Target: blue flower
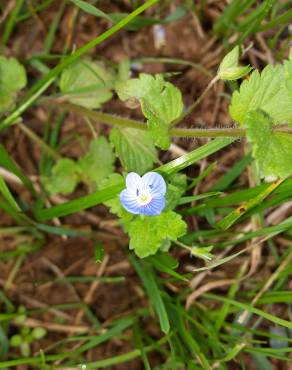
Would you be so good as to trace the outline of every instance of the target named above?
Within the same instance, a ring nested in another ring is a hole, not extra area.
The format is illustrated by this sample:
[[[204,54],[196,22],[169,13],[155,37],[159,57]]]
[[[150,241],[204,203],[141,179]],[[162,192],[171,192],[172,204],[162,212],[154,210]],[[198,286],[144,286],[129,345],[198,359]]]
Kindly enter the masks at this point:
[[[159,215],[165,207],[165,202],[166,184],[162,176],[155,172],[148,172],[141,178],[137,173],[131,172],[126,176],[126,188],[120,194],[120,199],[121,203],[126,210],[131,213],[152,216]]]

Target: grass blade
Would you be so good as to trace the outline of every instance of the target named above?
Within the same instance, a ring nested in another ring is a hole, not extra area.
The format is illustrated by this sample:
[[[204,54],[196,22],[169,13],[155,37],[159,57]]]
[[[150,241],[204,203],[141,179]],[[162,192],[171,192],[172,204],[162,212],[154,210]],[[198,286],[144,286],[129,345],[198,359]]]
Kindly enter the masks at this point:
[[[142,265],[142,262],[139,262],[132,254],[129,258],[140,278],[146,290],[152,304],[158,316],[160,322],[160,326],[162,331],[167,334],[169,332],[170,326],[168,317],[166,309],[163,301],[161,295],[160,290],[157,284],[153,270],[145,264]]]
[[[19,178],[29,191],[30,190],[35,195],[35,191],[33,187],[32,183],[29,178],[24,175],[23,173],[15,163],[10,157],[8,153],[2,144],[0,144],[0,164]]]
[[[231,227],[234,223],[248,211],[261,203],[268,196],[280,185],[283,183],[283,180],[278,180],[270,185],[256,196],[240,206],[225,217],[224,219],[217,223],[217,227],[222,228],[220,229],[226,230]]]
[[[213,140],[206,144],[196,149],[191,152],[184,155],[156,169],[160,172],[165,174],[170,175],[179,171],[204,158],[216,152],[232,143],[236,139],[228,138],[220,138]]]
[[[285,320],[261,310],[254,307],[248,304],[243,303],[232,299],[220,296],[218,296],[214,294],[207,293],[203,295],[209,299],[220,301],[225,303],[229,303],[229,304],[257,315],[263,318],[281,326],[283,326],[289,329],[292,329],[292,322]]]
[[[38,221],[42,221],[71,214],[104,202],[116,196],[124,187],[124,183],[122,181],[120,184],[101,190],[89,195],[82,197],[45,209],[35,210],[34,214]],[[228,145],[232,142],[232,139],[221,139],[221,138],[212,141],[198,148],[193,151],[157,168],[156,171],[163,173],[166,176],[177,172],[203,158],[215,152]]]
[[[45,91],[52,83],[62,70],[71,64],[75,62],[82,56],[88,52],[88,51],[107,39],[124,27],[132,20],[147,9],[159,1],[157,0],[148,0],[147,2],[139,7],[108,30],[106,31],[77,50],[71,55],[67,57],[59,64],[55,68],[51,69],[49,73],[41,79],[31,88],[23,102],[6,118],[0,122],[0,130],[14,123],[16,119],[20,116],[23,111],[37,99],[41,92]]]
[[[89,3],[86,2],[82,0],[69,0],[85,12],[89,14],[109,20],[109,21],[113,22],[113,19],[108,15],[99,9]]]

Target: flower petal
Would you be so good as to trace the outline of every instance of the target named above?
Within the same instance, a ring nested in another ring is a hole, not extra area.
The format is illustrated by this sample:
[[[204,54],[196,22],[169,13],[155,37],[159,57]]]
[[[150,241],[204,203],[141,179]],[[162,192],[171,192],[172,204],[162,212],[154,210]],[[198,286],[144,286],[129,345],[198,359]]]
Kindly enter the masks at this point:
[[[140,190],[141,190],[143,185],[142,180],[142,179],[137,173],[133,172],[132,172],[128,174],[126,178],[126,186],[130,191],[135,193],[136,194],[137,189]]]
[[[162,212],[165,207],[165,199],[164,195],[156,193],[153,197],[150,203],[145,206],[144,205],[140,211],[140,214],[148,215],[150,216],[154,216],[158,215]]]
[[[159,174],[155,172],[148,172],[142,177],[143,187],[145,187],[145,186],[149,188],[151,194],[156,193],[160,193],[161,195],[165,195],[166,191],[166,184],[164,178]]]
[[[138,204],[137,199],[137,198],[134,192],[129,190],[130,189],[124,189],[120,194],[120,201],[124,208],[129,212],[133,214],[141,214],[141,205]]]

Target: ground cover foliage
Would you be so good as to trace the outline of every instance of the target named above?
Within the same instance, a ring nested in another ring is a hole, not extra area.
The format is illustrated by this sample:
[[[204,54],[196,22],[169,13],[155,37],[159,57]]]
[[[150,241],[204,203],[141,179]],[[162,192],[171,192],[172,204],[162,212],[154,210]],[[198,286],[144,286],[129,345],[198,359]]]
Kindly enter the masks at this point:
[[[12,0],[0,4],[1,53],[0,64],[0,368],[33,369],[247,369],[272,370],[289,368],[291,349],[291,307],[292,187],[292,94],[291,1],[222,1],[157,1]]]

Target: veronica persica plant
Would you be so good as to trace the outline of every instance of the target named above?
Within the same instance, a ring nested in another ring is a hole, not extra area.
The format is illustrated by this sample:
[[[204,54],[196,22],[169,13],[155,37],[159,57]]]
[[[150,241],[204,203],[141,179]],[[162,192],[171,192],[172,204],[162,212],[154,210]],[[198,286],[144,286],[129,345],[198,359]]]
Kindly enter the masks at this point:
[[[141,178],[137,173],[131,172],[126,176],[126,188],[120,194],[120,199],[121,203],[126,210],[132,214],[136,214],[152,216],[156,216],[160,214],[165,207],[165,202],[166,184],[163,178],[160,174],[153,172],[148,172]]]

